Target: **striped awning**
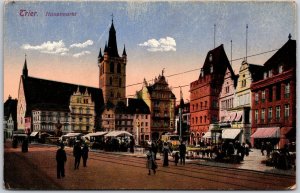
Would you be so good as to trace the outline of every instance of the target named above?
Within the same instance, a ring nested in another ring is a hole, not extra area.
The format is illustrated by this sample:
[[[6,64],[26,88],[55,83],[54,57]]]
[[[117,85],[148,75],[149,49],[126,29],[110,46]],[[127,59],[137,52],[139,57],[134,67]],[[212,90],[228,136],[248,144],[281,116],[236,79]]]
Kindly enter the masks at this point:
[[[250,136],[253,138],[279,138],[279,134],[280,130],[279,129],[281,128],[277,127],[270,127],[268,128],[257,128],[257,130]]]
[[[241,110],[239,113],[238,111],[236,117],[234,121],[240,121],[242,117],[243,113]]]
[[[229,121],[231,122],[235,120],[237,114],[238,113],[234,112],[230,114],[230,118]]]

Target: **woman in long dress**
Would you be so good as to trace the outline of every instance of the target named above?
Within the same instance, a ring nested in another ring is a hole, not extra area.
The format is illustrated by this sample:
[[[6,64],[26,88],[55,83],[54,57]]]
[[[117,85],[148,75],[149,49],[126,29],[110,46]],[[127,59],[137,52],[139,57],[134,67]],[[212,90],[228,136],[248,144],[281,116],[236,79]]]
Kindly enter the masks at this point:
[[[146,155],[147,157],[146,168],[148,168],[148,175],[151,175],[151,170],[153,170],[153,174],[157,173],[156,172],[157,165],[154,156],[155,158],[154,153],[150,147],[149,150]]]
[[[170,153],[170,149],[167,143],[165,142],[162,149],[163,155],[163,166],[168,166],[169,165],[168,160],[168,156]]]

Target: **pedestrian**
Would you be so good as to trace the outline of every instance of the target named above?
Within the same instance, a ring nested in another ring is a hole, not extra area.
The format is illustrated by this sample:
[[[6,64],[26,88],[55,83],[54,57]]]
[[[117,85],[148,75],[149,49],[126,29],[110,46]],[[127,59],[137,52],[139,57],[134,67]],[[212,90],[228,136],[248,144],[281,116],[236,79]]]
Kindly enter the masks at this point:
[[[269,158],[273,148],[271,143],[269,142],[267,142],[266,148],[267,154],[268,159]]]
[[[248,156],[249,156],[250,149],[248,143],[246,143],[245,146],[245,155]]]
[[[133,153],[134,153],[134,148],[135,144],[134,139],[131,135],[130,140],[130,152]]]
[[[240,151],[241,161],[245,160],[244,159],[245,153],[245,143],[244,143],[240,146],[239,153]]]
[[[82,149],[82,155],[83,163],[83,167],[86,167],[86,164],[87,162],[89,149],[87,144],[85,143]]]
[[[168,144],[165,142],[164,142],[162,150],[163,154],[163,166],[165,167],[169,165],[168,162],[168,155],[170,154],[170,150]]]
[[[153,174],[157,173],[156,172],[157,166],[157,164],[154,158],[154,154],[150,146],[149,150],[146,155],[147,159],[146,166],[148,170],[148,175],[151,175],[151,170],[153,170]]]
[[[154,154],[154,158],[156,161],[156,156],[158,151],[158,147],[155,141],[152,141],[151,146],[151,148]]]
[[[174,156],[175,167],[176,166],[177,166],[179,159],[179,155],[177,151]]]
[[[75,158],[74,170],[79,169],[79,167],[81,156],[81,148],[79,142],[80,141],[76,141],[76,142],[73,148],[73,155]]]
[[[181,145],[180,143],[179,148],[180,162],[181,166],[182,164],[185,165],[185,160],[186,152],[186,148],[185,144],[181,141]]]
[[[67,160],[66,153],[64,149],[64,144],[62,143],[61,142],[60,147],[57,151],[56,154],[57,170],[57,177],[58,179],[62,177],[62,178],[65,177],[65,171],[64,167],[65,163]]]
[[[261,144],[261,151],[263,157],[264,155],[264,151],[266,148],[265,143],[263,141]]]

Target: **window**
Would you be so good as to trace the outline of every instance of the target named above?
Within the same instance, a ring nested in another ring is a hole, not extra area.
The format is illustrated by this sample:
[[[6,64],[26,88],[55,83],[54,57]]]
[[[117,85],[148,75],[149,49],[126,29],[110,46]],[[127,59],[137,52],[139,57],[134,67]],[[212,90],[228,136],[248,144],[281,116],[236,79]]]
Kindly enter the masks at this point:
[[[119,79],[119,87],[121,87],[122,83],[122,79],[120,77]]]
[[[285,98],[289,98],[290,96],[290,83],[287,83],[285,86]]]
[[[214,100],[213,103],[213,108],[218,108],[218,102]]]
[[[265,90],[262,91],[261,100],[263,102],[265,102]]]
[[[255,93],[255,102],[257,105],[258,101],[258,93]]]
[[[112,92],[111,91],[110,95],[113,99],[114,96],[114,93]]]
[[[88,114],[90,113],[90,109],[88,107],[86,110],[87,115]]]
[[[268,77],[272,77],[273,73],[272,74],[272,69],[268,71]]]
[[[206,123],[207,117],[206,115],[204,118],[204,123]]]
[[[196,117],[196,124],[198,124],[198,117]]]
[[[205,101],[205,107],[207,107],[207,101]]]
[[[245,79],[243,80],[242,81],[242,87],[246,87],[246,79]]]
[[[258,119],[258,110],[255,110],[255,115],[254,120],[255,118],[255,123],[257,123]]]
[[[261,123],[264,123],[265,121],[265,109],[262,109],[261,112]]]
[[[109,81],[111,81],[109,83],[111,87],[112,85],[112,83],[113,81],[111,76]]]
[[[121,66],[119,62],[117,65],[117,73],[121,73]]]
[[[287,104],[285,105],[284,118],[287,119],[288,119],[290,113],[289,112],[289,104]]]
[[[273,90],[271,86],[268,90],[269,90],[269,99],[268,99],[270,103],[272,101],[273,97]]]
[[[272,108],[271,106],[268,110],[268,121],[270,122],[272,119]]]
[[[200,123],[202,123],[202,116],[200,116]]]
[[[203,103],[204,102],[200,102],[200,107],[202,110]]]
[[[228,92],[229,94],[229,86],[228,86],[225,88],[227,94]]]
[[[281,98],[281,86],[282,85],[278,84],[276,86],[276,100],[280,100]]]
[[[280,106],[276,106],[276,121],[280,121]]]
[[[79,113],[82,114],[83,112],[83,110],[81,106],[79,109]]]
[[[282,73],[283,71],[283,66],[281,64],[278,68],[278,73]]]
[[[266,79],[267,77],[267,72],[264,72],[264,74],[263,78]]]
[[[213,73],[213,65],[211,65],[210,68],[210,73]]]
[[[114,73],[114,63],[112,61],[110,64],[110,72],[113,73]]]
[[[89,123],[90,121],[90,119],[88,118],[86,118],[86,123]]]

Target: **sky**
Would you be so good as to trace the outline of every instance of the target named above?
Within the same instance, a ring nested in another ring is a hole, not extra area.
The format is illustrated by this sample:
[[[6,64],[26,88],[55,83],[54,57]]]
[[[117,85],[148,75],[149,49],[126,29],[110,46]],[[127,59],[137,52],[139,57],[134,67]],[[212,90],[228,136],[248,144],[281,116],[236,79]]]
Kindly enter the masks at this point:
[[[223,43],[229,61],[231,58],[231,39],[232,41],[232,59],[244,58],[246,54],[246,25],[248,24],[247,56],[249,56],[279,48],[287,42],[289,33],[296,39],[296,8],[293,2],[201,2],[197,1],[187,2],[91,2],[41,2],[12,2],[4,4],[4,25],[3,29],[4,41],[4,92],[3,101],[7,99],[10,94],[13,98],[18,98],[18,88],[26,53],[28,72],[29,76],[94,87],[98,87],[98,81],[99,71],[97,61],[99,49],[103,51],[105,43],[108,39],[108,32],[113,18],[117,39],[119,54],[121,55],[125,44],[128,62],[126,68],[126,93],[127,97],[133,97],[136,91],[142,89],[142,83],[131,87],[130,85],[143,82],[144,78],[149,81],[160,75],[163,69],[168,82],[178,101],[180,96],[179,86],[182,86],[184,100],[189,101],[189,84],[198,79],[203,64],[208,51]],[[249,63],[263,65],[275,52],[247,58]],[[242,60],[234,60],[231,65],[237,74]],[[76,13],[76,16],[48,16],[53,13]],[[26,11],[36,16],[24,16]],[[171,76],[183,72],[187,72],[180,75]],[[214,39],[214,23],[216,26]]]

